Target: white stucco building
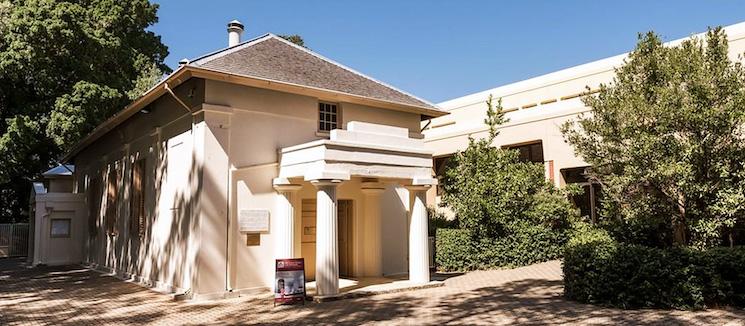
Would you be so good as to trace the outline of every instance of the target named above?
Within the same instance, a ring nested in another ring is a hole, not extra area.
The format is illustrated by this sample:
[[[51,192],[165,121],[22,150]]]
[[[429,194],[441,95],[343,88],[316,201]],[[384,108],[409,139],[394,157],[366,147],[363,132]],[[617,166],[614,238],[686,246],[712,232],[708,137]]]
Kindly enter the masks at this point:
[[[86,218],[86,209],[83,194],[73,193],[73,177],[75,168],[71,165],[60,165],[42,173],[42,180],[33,183],[30,201],[30,222],[28,255],[27,260],[31,265],[60,265],[80,263],[83,257],[83,244],[86,238],[85,222]]]
[[[431,175],[432,155],[424,146],[419,122],[447,114],[429,103],[270,34],[245,42],[239,42],[243,27],[238,21],[228,24],[229,47],[184,63],[164,80],[93,131],[67,154],[64,161],[76,164],[74,192],[83,196],[87,209],[82,262],[145,284],[197,298],[207,298],[269,290],[274,285],[274,258],[306,258],[306,278],[316,280],[317,296],[336,296],[339,292],[339,277],[377,277],[408,273],[411,284],[421,284],[429,282],[426,191],[437,182]]]

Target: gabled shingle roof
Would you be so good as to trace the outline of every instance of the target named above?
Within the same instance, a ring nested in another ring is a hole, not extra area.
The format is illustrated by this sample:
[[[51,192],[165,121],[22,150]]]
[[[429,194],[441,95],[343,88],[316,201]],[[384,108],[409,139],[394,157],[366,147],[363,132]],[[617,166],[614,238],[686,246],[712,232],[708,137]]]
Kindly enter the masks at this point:
[[[382,108],[420,114],[423,119],[449,114],[433,104],[360,73],[283,39],[273,34],[267,34],[258,38],[221,50],[203,56],[181,66],[123,109],[99,125],[83,139],[74,145],[61,160],[67,162],[83,149],[158,98],[170,92],[172,88],[193,77],[251,83],[255,86],[289,92],[300,92],[309,96],[327,96]]]
[[[434,109],[438,109],[435,105],[369,77],[285,40],[273,34],[268,34],[263,36],[217,52],[193,60],[189,65],[206,69],[240,75],[329,90],[391,102]]]

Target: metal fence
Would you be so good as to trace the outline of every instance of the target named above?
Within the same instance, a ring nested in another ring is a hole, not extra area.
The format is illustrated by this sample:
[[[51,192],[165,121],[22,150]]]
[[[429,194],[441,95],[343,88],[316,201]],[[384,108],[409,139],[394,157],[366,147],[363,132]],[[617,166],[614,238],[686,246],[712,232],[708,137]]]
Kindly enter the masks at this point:
[[[20,223],[18,224],[0,224],[0,257],[18,257],[27,256],[28,252],[29,238],[29,224],[25,223]]]

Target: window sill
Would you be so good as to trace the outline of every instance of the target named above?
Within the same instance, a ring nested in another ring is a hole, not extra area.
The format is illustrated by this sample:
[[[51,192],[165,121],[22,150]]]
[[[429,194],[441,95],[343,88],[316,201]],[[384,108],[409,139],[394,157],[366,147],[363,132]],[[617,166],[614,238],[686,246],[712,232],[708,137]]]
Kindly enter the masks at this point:
[[[315,134],[317,137],[330,138],[330,132],[324,131],[317,131]]]

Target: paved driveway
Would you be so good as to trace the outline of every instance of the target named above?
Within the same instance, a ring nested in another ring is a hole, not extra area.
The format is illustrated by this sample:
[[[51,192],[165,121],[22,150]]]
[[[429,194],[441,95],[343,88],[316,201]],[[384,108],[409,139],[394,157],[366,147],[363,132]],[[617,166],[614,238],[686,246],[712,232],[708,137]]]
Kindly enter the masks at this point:
[[[404,324],[416,325],[437,324],[615,324],[660,324],[745,325],[745,311],[731,309],[694,312],[651,310],[625,311],[575,303],[561,297],[562,289],[560,262],[554,261],[511,270],[483,271],[470,273],[448,279],[443,287],[316,304],[309,303],[304,306],[286,306],[273,308],[271,302],[265,299],[236,298],[198,303],[174,302],[169,297],[123,281],[75,266],[29,269],[22,268],[18,260],[0,259],[0,325],[119,324],[154,324],[169,325],[202,324]]]

